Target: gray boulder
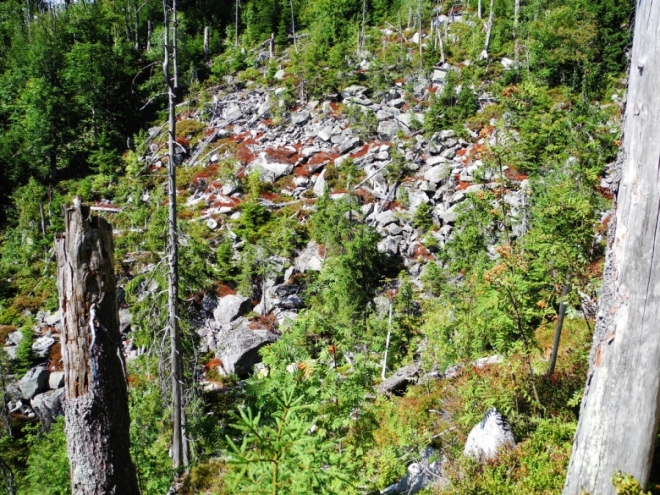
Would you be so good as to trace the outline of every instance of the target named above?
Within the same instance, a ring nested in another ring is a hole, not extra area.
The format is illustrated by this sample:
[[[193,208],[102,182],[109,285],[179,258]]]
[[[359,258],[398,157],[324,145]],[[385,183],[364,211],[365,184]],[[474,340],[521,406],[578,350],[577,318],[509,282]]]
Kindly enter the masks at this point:
[[[35,357],[41,358],[45,358],[48,354],[51,348],[55,343],[55,339],[49,336],[42,336],[35,340],[32,346],[32,351]]]
[[[291,116],[291,120],[294,124],[298,125],[302,125],[304,124],[309,120],[310,116],[310,112],[307,110],[301,110]]]
[[[362,143],[359,137],[349,137],[344,140],[339,144],[338,149],[339,154],[343,155],[354,149]]]
[[[391,485],[380,492],[383,495],[406,494],[412,494],[417,493],[431,484],[442,485],[446,484],[446,479],[442,477],[442,459],[440,459],[430,462],[430,458],[434,453],[434,449],[427,447],[423,453],[421,461],[417,463],[413,463],[408,466],[408,474],[401,479],[398,483]]]
[[[18,384],[25,399],[31,399],[36,395],[49,389],[49,372],[45,366],[41,365],[31,369],[20,379]]]
[[[323,196],[326,192],[326,181],[324,177],[325,173],[325,168],[317,178],[313,188],[313,191],[316,196],[319,197]]]
[[[6,344],[9,345],[13,345],[17,346],[23,339],[23,335],[21,331],[19,329],[8,334],[6,338]]]
[[[60,388],[64,386],[64,372],[59,371],[55,372],[51,372],[49,377],[49,381],[48,381],[50,389],[56,389]]]
[[[377,248],[380,253],[387,254],[393,256],[397,254],[399,246],[402,236],[398,235],[399,236],[388,236],[384,239],[379,242]]]
[[[262,152],[259,157],[252,162],[248,167],[251,170],[255,169],[259,170],[261,180],[267,182],[273,182],[285,175],[291,174],[294,168],[292,164],[282,163],[278,163],[269,159],[266,153]]]
[[[428,170],[424,174],[424,179],[430,183],[435,187],[443,180],[447,179],[451,174],[451,166],[447,164],[441,164],[433,167]]]
[[[395,121],[391,120],[385,120],[380,122],[377,129],[378,138],[384,141],[390,141],[398,134],[399,127]]]
[[[44,424],[49,425],[59,416],[63,416],[64,414],[62,403],[64,398],[65,391],[63,387],[57,390],[51,390],[42,394],[36,395],[31,401],[31,406],[37,415]]]
[[[356,85],[351,85],[343,90],[341,93],[342,97],[346,99],[347,98],[359,96],[363,96],[368,89],[367,87]]]
[[[501,449],[505,447],[515,447],[516,443],[510,425],[501,415],[496,408],[492,408],[487,411],[482,421],[473,428],[468,436],[463,454],[479,461],[486,461],[495,458]]]
[[[319,247],[317,243],[311,240],[306,247],[295,260],[294,266],[298,272],[303,273],[308,270],[319,271],[321,270],[323,262],[319,254]]]
[[[124,333],[129,330],[132,322],[132,316],[129,309],[123,308],[119,310],[119,315],[120,333]]]
[[[248,321],[244,320],[235,326],[225,325],[215,334],[216,346],[216,354],[222,363],[222,370],[228,374],[234,373],[240,377],[244,377],[248,375],[256,363],[261,362],[261,357],[259,353],[259,349],[277,340],[278,336],[266,329],[250,329]]]
[[[236,295],[228,295],[218,299],[218,304],[213,313],[214,315],[215,321],[223,325],[229,323],[250,310],[250,300],[249,298]]]
[[[379,384],[378,389],[379,393],[399,394],[404,392],[409,385],[416,382],[421,372],[421,363],[417,362],[399,369],[391,376]]]

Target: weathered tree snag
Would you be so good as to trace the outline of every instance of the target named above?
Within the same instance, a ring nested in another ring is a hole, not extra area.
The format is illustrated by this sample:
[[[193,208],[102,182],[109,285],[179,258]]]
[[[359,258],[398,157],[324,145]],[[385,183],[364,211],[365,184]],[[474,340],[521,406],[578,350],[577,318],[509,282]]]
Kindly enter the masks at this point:
[[[660,54],[659,50],[660,0],[638,1],[624,128],[624,142],[618,161],[621,168],[621,179],[617,196],[615,218],[610,227],[610,240],[592,350],[590,367],[563,495],[578,495],[583,490],[592,495],[606,495],[616,493],[610,479],[618,471],[632,475],[644,486],[649,480],[660,409],[660,256],[655,254],[660,248],[660,140],[657,133],[660,127]]]
[[[104,219],[90,215],[89,207],[78,204],[65,210],[66,233],[55,240],[58,268],[58,290],[64,330],[62,350],[65,376],[65,396],[64,405],[68,455],[70,464],[73,495],[126,495],[139,494],[136,472],[130,456],[128,396],[124,361],[122,353],[115,280],[112,228]]]

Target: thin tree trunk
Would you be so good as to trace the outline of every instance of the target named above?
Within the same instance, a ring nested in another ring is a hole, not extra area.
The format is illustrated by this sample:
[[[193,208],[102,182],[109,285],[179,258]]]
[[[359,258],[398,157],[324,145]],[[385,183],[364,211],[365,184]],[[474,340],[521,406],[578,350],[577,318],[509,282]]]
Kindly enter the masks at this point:
[[[294,48],[296,52],[298,51],[296,34],[295,23],[294,9],[293,0],[290,0],[291,16],[292,28],[292,32],[294,44]]]
[[[239,44],[238,41],[238,31],[239,11],[239,0],[235,0],[235,45],[237,48]]]
[[[172,43],[172,66],[174,91],[175,103],[178,96],[177,91],[179,88],[178,58],[178,30],[177,15],[176,0],[172,0],[172,26],[173,30]]]
[[[439,27],[437,27],[437,38],[438,38],[441,55],[441,64],[444,65],[446,61],[443,38],[441,31]]]
[[[628,98],[625,115],[623,144],[617,164],[621,167],[621,179],[615,200],[616,212],[610,226],[608,250],[592,349],[590,366],[563,495],[577,495],[583,490],[591,494],[610,495],[616,493],[610,479],[618,471],[632,475],[644,486],[649,480],[660,413],[660,376],[657,371],[660,360],[660,335],[657,330],[660,319],[660,256],[655,255],[656,250],[660,252],[660,177],[657,172],[660,159],[660,141],[656,138],[660,124],[660,57],[658,31],[660,24],[660,1],[650,0],[637,3],[634,39],[630,68]]]
[[[205,63],[209,64],[209,28],[207,25],[204,29],[204,59]]]
[[[64,329],[62,350],[65,378],[65,397],[63,405],[65,415],[68,455],[70,466],[72,493],[76,495],[139,494],[136,472],[130,456],[129,418],[127,384],[120,332],[115,282],[114,257],[111,225],[100,217],[90,217],[90,208],[77,202],[65,211],[66,233],[55,240],[58,268],[58,289]]]
[[[392,303],[390,300],[389,314],[388,327],[388,331],[386,339],[386,344],[383,359],[381,377],[385,381],[386,375],[387,361],[391,335],[392,315]]]
[[[518,62],[519,56],[520,46],[518,34],[519,26],[520,1],[521,0],[515,0],[514,5],[514,15],[513,34],[515,42],[514,49],[514,58],[516,62]]]
[[[168,162],[169,188],[169,269],[168,292],[168,325],[170,330],[172,383],[172,425],[173,429],[172,448],[172,462],[175,469],[188,465],[187,447],[184,432],[185,422],[182,397],[182,383],[183,379],[181,350],[178,320],[178,248],[176,202],[176,166],[175,159],[176,113],[175,107],[176,97],[176,87],[169,70],[169,21],[166,0],[164,0],[165,41],[163,71],[168,90],[169,100]]]
[[[478,6],[477,15],[480,20],[482,17],[482,0],[478,0]]]
[[[567,305],[565,300],[571,288],[570,283],[572,277],[569,273],[565,284],[562,289],[562,299],[560,303],[558,314],[558,319],[556,327],[549,367],[547,374],[551,376],[554,372],[560,341],[562,329],[566,311]]]
[[[487,26],[486,38],[483,51],[480,55],[480,60],[484,60],[488,59],[488,52],[491,35],[494,17],[494,0],[491,0],[490,5],[489,19]]]
[[[272,59],[274,58],[274,54],[275,42],[274,33],[271,33],[271,36],[269,40],[269,58]]]
[[[147,25],[147,41],[146,50],[148,53],[151,49],[151,41],[152,29],[152,25],[150,20],[148,20]]]

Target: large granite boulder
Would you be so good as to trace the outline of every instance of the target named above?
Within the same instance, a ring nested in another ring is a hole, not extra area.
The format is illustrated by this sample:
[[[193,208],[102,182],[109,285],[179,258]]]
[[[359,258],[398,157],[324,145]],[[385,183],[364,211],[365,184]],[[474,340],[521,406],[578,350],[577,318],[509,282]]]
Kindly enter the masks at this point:
[[[49,377],[50,373],[46,367],[41,365],[31,369],[20,379],[18,384],[25,399],[31,399],[36,395],[49,389]]]
[[[213,312],[215,320],[222,325],[228,324],[237,318],[250,310],[250,302],[249,298],[236,295],[228,295],[219,299],[216,307]]]
[[[37,415],[44,424],[49,425],[59,416],[63,416],[64,413],[62,404],[64,396],[65,390],[63,387],[56,390],[51,390],[42,394],[36,395],[31,401],[31,406]]]
[[[227,374],[235,374],[241,377],[246,377],[252,370],[255,364],[261,362],[259,351],[262,347],[277,340],[278,335],[266,329],[250,329],[250,323],[243,319],[236,325],[225,325],[215,332],[216,350],[216,355],[222,363],[221,369]]]

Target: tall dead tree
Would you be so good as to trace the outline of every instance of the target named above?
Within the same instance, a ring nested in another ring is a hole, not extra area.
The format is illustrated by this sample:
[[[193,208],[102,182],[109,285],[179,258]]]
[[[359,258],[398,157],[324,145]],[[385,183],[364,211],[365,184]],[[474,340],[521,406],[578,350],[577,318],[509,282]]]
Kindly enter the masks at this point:
[[[660,53],[657,49],[659,42],[660,0],[638,1],[624,125],[624,139],[617,163],[620,168],[620,181],[617,194],[614,218],[610,225],[608,250],[592,349],[590,367],[563,495],[577,495],[585,491],[591,494],[607,495],[616,493],[610,479],[618,471],[632,475],[644,486],[649,480],[660,413],[660,375],[657,370],[660,359],[660,335],[657,330],[660,319],[660,257],[654,254],[660,251],[660,141],[657,137],[660,120]]]
[[[139,494],[136,472],[130,456],[129,418],[127,385],[120,333],[115,281],[112,226],[102,218],[91,216],[89,208],[78,203],[65,211],[66,232],[55,240],[58,269],[57,282],[64,329],[62,350],[65,378],[65,399],[63,405],[65,415],[68,457],[70,464],[72,494],[77,495]]]
[[[488,22],[486,28],[486,36],[483,50],[480,55],[479,59],[484,60],[488,59],[488,52],[492,30],[494,19],[494,0],[490,0],[490,9]]]
[[[169,100],[168,158],[169,194],[169,213],[168,217],[169,239],[168,315],[168,325],[170,334],[171,354],[172,410],[172,425],[173,429],[172,444],[172,462],[175,469],[188,465],[188,452],[185,434],[185,414],[183,400],[183,365],[178,320],[178,287],[179,283],[178,268],[178,240],[176,206],[176,161],[175,150],[176,128],[176,118],[177,78],[170,75],[169,8],[167,0],[163,0],[165,30],[163,72],[167,87]]]

